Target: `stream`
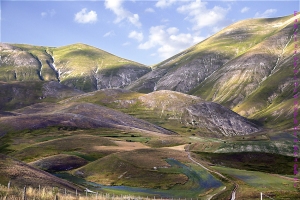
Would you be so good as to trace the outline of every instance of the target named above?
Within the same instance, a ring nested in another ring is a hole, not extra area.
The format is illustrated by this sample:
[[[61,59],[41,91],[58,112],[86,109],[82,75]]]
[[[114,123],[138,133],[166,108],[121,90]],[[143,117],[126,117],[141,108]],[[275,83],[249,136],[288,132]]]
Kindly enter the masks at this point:
[[[203,193],[212,188],[217,188],[223,186],[222,182],[218,180],[206,171],[207,170],[196,171],[193,169],[174,159],[166,159],[166,162],[176,169],[181,173],[185,174],[189,178],[188,182],[184,185],[177,185],[172,188],[168,190],[158,189],[144,188],[125,186],[109,186],[87,181],[85,179],[74,176],[66,172],[63,172],[52,174],[56,176],[67,180],[83,186],[93,191],[96,191],[104,193],[109,193],[128,194],[130,193],[134,195],[157,197],[170,198],[172,197],[177,198],[187,198],[198,197],[199,193]],[[185,188],[187,184],[189,188]]]

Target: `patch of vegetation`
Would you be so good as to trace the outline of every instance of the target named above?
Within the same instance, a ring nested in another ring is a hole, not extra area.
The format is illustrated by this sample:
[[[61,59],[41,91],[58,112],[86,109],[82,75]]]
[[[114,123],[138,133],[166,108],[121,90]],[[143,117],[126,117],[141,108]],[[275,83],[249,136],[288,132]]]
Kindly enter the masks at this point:
[[[194,152],[198,154],[198,158],[209,162],[213,164],[213,165],[224,166],[232,168],[248,170],[264,172],[269,173],[280,174],[291,175],[295,172],[293,172],[294,161],[294,157],[285,156],[276,154],[265,153],[259,152],[252,152],[230,153],[218,153],[198,152]]]

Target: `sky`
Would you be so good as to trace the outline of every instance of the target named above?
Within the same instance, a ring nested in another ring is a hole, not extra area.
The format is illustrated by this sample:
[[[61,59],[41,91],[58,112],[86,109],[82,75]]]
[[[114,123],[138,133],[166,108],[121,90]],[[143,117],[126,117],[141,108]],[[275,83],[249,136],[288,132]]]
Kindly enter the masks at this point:
[[[118,56],[150,66],[158,63],[209,37],[227,26],[243,19],[256,18],[270,18],[290,15],[299,10],[299,0],[294,0],[273,1],[269,0],[261,1],[227,0],[212,1],[192,0],[121,0],[97,0],[83,1],[73,0],[61,1],[57,0],[39,1],[26,1],[0,0],[0,41],[7,43],[18,43],[42,46],[58,47],[78,43],[84,43],[104,50]]]

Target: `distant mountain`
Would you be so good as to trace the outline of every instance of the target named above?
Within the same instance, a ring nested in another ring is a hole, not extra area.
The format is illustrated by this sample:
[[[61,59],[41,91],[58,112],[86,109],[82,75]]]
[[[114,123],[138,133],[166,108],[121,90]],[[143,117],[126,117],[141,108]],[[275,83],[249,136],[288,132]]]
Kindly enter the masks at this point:
[[[217,102],[231,109],[244,116],[260,120],[271,127],[275,127],[291,128],[293,125],[292,114],[291,110],[293,106],[292,92],[294,88],[293,81],[294,76],[293,67],[294,43],[292,39],[294,22],[300,16],[287,16],[283,17],[270,19],[251,19],[240,21],[229,26],[202,42],[156,65],[152,71],[145,75],[135,82],[127,87],[127,89],[146,93],[158,90],[172,90],[195,95],[209,101]],[[299,74],[297,74],[298,80],[294,80],[299,82]],[[299,50],[297,55],[299,58]]]
[[[126,86],[151,70],[150,68],[138,63],[118,57],[102,50],[83,44],[75,44],[57,48],[17,44],[8,44],[0,43],[1,58],[0,63],[0,81],[19,81],[32,80],[49,81],[54,80],[66,85],[85,91],[92,91],[105,88],[122,88]]]

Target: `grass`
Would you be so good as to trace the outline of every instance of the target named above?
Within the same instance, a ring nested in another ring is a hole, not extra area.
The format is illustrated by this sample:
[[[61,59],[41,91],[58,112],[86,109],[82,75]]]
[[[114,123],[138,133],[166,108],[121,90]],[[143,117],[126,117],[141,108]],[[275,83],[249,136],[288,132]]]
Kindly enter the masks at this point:
[[[27,199],[35,199],[48,200],[52,200],[56,198],[64,200],[82,200],[97,199],[102,200],[113,199],[117,200],[118,199],[133,199],[137,198],[142,199],[146,199],[146,197],[140,197],[128,194],[118,194],[99,193],[88,193],[76,191],[65,190],[61,188],[50,188],[44,187],[40,188],[28,187],[26,189],[26,195]],[[2,199],[6,199],[19,200],[23,199],[24,191],[24,189],[15,187],[12,187],[8,188],[2,185],[0,185],[0,198]]]
[[[47,156],[63,153],[78,152],[78,151],[83,153],[96,152],[93,148],[95,146],[107,146],[115,145],[113,142],[105,138],[101,137],[85,135],[77,135],[73,136],[69,136],[62,138],[55,139],[48,141],[37,143],[29,146],[16,152],[9,154],[17,158],[27,162],[33,161]],[[102,156],[101,154],[98,156]]]
[[[154,168],[166,167],[169,166],[164,160],[164,158],[173,157],[180,158],[176,151],[164,150],[144,149],[127,152],[121,152],[117,154],[113,154],[100,159],[89,164],[75,171],[74,174],[84,174],[83,176],[90,181],[107,185],[123,185],[137,187],[156,188],[167,189],[177,184],[183,184],[187,181],[187,177],[181,174],[175,173],[173,169],[170,169],[166,171],[156,170]],[[181,159],[185,158],[181,154]]]
[[[293,54],[293,44],[291,41],[286,49],[284,54],[277,67],[278,71],[270,75],[271,70],[275,65],[275,61],[282,50],[284,45],[278,48],[279,41],[275,45],[271,38],[278,37],[288,34],[292,32],[284,27],[271,27],[275,24],[283,22],[291,17],[279,18],[268,21],[258,19],[241,21],[226,28],[215,35],[208,40],[197,46],[202,46],[217,37],[223,45],[230,41],[229,37],[240,36],[245,33],[251,35],[241,42],[236,42],[227,46],[231,48],[230,52],[239,48],[238,46],[244,46],[246,50],[238,54],[222,68],[217,71],[211,76],[191,91],[189,93],[199,96],[210,101],[214,101],[231,108],[236,112],[244,116],[254,119],[263,121],[267,119],[266,127],[276,127],[282,130],[291,127],[291,123],[286,120],[292,117],[287,108],[292,105],[288,102],[291,98],[293,86],[290,82],[292,78],[293,74],[291,66],[293,65],[291,57]],[[266,65],[263,67],[258,67],[256,63],[251,66],[244,66],[244,63],[252,63],[249,59],[253,59],[256,54],[262,57],[258,60]],[[279,109],[273,109],[282,103],[287,105]],[[237,31],[237,36],[233,33],[228,34],[230,27],[232,32]],[[274,94],[278,96],[270,101],[270,97]],[[250,48],[246,47],[250,41],[253,44]],[[247,26],[247,31],[240,32]],[[292,28],[292,23],[288,25]],[[267,65],[271,69],[266,69]],[[225,81],[224,73],[227,77]],[[262,69],[263,73],[258,71]],[[264,81],[263,77],[267,77]],[[241,67],[234,67],[237,65]],[[278,110],[283,113],[279,113]]]
[[[298,191],[299,193],[299,187],[298,189],[293,187],[293,183],[294,184],[292,179],[287,179],[271,174],[261,172],[244,170],[237,169],[225,167],[215,166],[212,167],[212,168],[224,174],[226,174],[234,177],[244,182],[250,186],[254,188],[256,188],[263,192],[267,192],[271,190],[276,191],[282,191],[280,190],[287,191],[291,191],[293,192]]]
[[[137,74],[133,74],[138,77],[150,71],[151,69],[139,63],[121,58],[97,48],[83,44],[76,44],[55,48],[53,47],[37,46],[21,44],[10,44],[16,51],[10,50],[3,51],[3,58],[10,58],[14,56],[20,58],[17,68],[13,60],[4,63],[0,70],[0,81],[8,81],[6,82],[15,81],[60,81],[62,83],[84,91],[93,91],[97,89],[96,77],[103,73],[106,78],[112,75],[115,77],[119,77],[119,71],[128,68],[134,69]],[[54,63],[58,71],[58,68],[61,73],[59,78],[57,74],[58,72],[51,68],[50,64]]]
[[[99,70],[98,74],[102,73],[108,77],[112,75],[116,75],[119,70],[125,66],[130,66],[135,69],[145,70],[145,74],[150,69],[141,64],[121,58],[99,49],[83,44],[73,44],[75,45],[70,45],[53,49],[53,56],[55,59],[55,63],[58,68],[60,68],[63,73],[61,79],[62,83],[67,85],[71,84],[76,88],[80,89],[84,91],[91,91],[96,90],[97,87],[94,82],[94,77],[90,74],[92,74]],[[64,73],[66,71],[66,76]]]
[[[0,96],[5,98],[0,98],[0,111],[11,111],[17,109],[23,108],[37,103],[48,102],[56,102],[66,98],[80,94],[81,92],[75,91],[71,88],[65,87],[56,88],[52,86],[51,88],[53,95],[49,94],[49,90],[45,89],[51,85],[51,82],[33,81],[15,81],[11,82],[0,82]]]
[[[295,172],[293,172],[294,161],[294,157],[290,157],[281,155],[267,153],[257,152],[253,152],[231,153],[214,153],[196,152],[199,158],[207,161],[215,165],[228,167],[232,168],[248,170],[264,172],[269,173],[291,175]]]
[[[34,162],[30,163],[30,165],[38,168],[48,172],[55,173],[53,172],[65,171],[69,170],[83,166],[88,163],[86,160],[77,156],[73,155],[59,154],[60,155],[56,155],[44,158]]]

